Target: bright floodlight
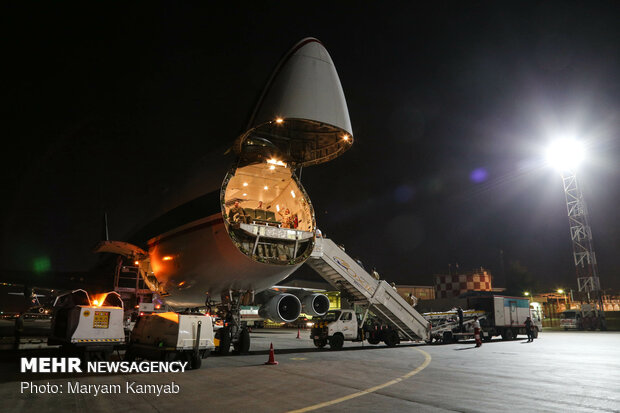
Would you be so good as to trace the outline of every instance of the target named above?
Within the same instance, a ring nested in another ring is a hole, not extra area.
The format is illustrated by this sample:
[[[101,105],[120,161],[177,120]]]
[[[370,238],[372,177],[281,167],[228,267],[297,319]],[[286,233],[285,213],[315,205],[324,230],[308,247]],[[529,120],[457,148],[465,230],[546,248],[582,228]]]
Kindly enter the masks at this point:
[[[560,139],[551,143],[547,151],[547,162],[552,166],[560,171],[572,170],[578,167],[578,165],[582,162],[584,155],[584,149],[580,142],[573,139]]]

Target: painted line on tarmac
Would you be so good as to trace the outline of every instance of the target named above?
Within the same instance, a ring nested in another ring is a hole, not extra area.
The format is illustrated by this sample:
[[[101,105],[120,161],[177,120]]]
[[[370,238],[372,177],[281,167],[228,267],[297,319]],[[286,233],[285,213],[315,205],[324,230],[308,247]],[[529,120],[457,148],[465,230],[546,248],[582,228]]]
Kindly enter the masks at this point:
[[[398,383],[417,374],[427,367],[430,363],[432,358],[428,353],[420,349],[416,348],[416,350],[423,354],[425,358],[424,362],[418,367],[410,372],[400,377],[382,384],[333,400],[313,405],[300,409],[290,411],[287,413],[300,413],[307,412],[333,405],[374,392]]]

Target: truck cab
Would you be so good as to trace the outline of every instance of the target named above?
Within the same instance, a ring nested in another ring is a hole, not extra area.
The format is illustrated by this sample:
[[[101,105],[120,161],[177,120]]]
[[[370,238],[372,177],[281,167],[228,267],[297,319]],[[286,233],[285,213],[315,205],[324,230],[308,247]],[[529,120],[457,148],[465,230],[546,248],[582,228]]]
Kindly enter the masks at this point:
[[[604,332],[607,329],[605,317],[604,313],[591,304],[583,304],[580,309],[576,309],[566,310],[561,313],[560,320],[560,326],[565,330],[572,329],[587,330],[585,329],[592,330],[599,329]]]
[[[568,310],[562,312],[560,316],[560,326],[566,330],[572,329],[576,329],[580,328],[581,324],[581,311],[576,309]]]
[[[367,340],[371,344],[378,344],[383,340],[387,346],[392,347],[398,344],[400,340],[398,333],[390,327],[386,325],[378,320],[371,318],[364,320],[361,315],[350,309],[342,309],[340,310],[330,310],[316,321],[311,331],[311,337],[316,347],[322,348],[329,343],[330,349],[337,350],[341,349],[345,341],[362,341]]]
[[[358,327],[357,318],[352,310],[330,310],[323,316],[317,319],[311,330],[311,336],[316,347],[322,348],[329,343],[331,348],[336,349],[341,349],[345,339],[349,340],[357,338],[357,333]]]

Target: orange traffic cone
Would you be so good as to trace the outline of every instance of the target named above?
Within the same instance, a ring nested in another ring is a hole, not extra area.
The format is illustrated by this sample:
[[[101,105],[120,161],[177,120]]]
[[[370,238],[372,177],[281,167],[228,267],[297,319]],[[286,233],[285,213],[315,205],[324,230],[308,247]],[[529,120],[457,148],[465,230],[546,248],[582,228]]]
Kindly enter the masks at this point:
[[[298,326],[298,330],[297,337],[295,338],[300,339],[301,338],[300,335],[300,329]]]
[[[276,365],[279,363],[275,360],[273,344],[271,342],[270,347],[269,358],[267,362],[264,364],[269,365]]]

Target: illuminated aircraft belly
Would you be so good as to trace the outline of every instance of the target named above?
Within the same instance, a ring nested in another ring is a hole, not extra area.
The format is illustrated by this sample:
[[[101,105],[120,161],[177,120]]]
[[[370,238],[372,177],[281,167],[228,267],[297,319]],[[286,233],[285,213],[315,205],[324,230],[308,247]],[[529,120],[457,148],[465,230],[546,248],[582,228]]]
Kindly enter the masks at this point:
[[[191,307],[204,305],[207,294],[215,301],[219,301],[221,294],[233,290],[260,291],[269,288],[284,279],[297,269],[304,262],[294,265],[286,265],[258,262],[240,251],[228,234],[221,214],[216,214],[204,219],[196,221],[149,241],[149,253],[152,267],[158,281],[167,294],[164,298],[168,304],[177,307]]]

